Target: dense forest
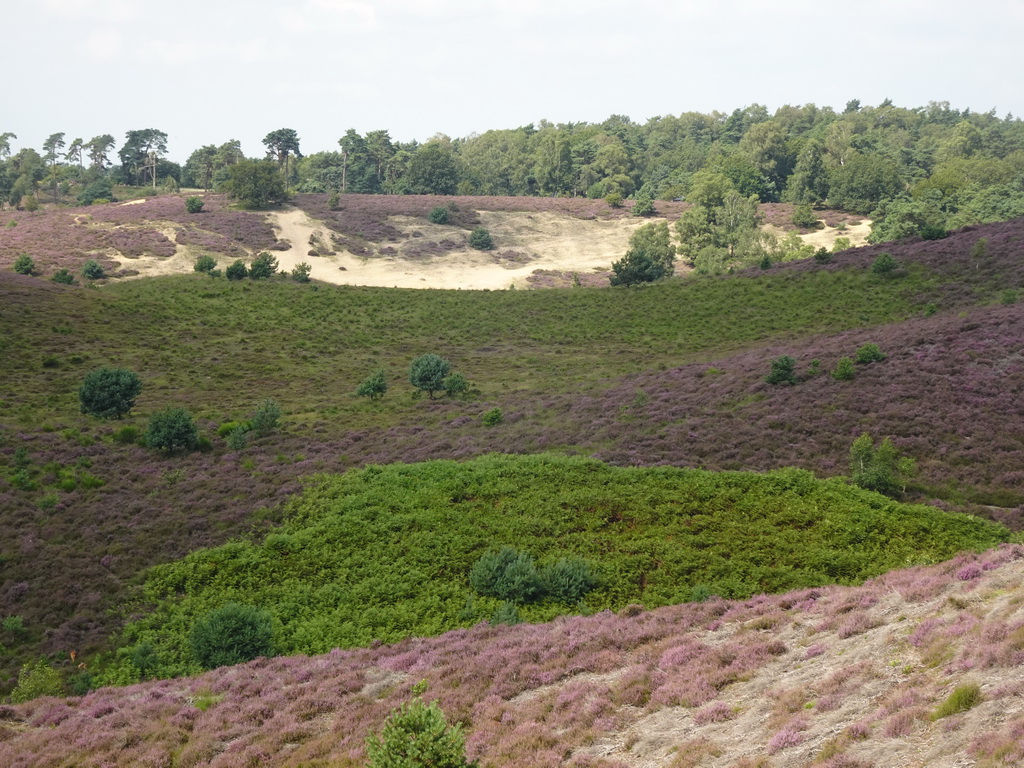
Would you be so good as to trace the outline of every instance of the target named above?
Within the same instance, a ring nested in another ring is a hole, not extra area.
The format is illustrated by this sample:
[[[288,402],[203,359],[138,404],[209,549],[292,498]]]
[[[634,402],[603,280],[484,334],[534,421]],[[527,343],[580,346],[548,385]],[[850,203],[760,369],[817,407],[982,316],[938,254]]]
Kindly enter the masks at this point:
[[[747,200],[828,206],[870,216],[876,222],[875,241],[1024,216],[1024,123],[1019,118],[952,108],[947,101],[906,109],[886,101],[872,108],[852,99],[841,112],[811,104],[781,107],[773,113],[757,103],[727,114],[689,112],[652,118],[642,124],[616,114],[601,123],[534,124],[455,139],[439,134],[423,143],[394,141],[387,130],[344,132],[337,149],[303,154],[298,132],[285,127],[266,134],[266,158],[247,160],[237,139],[196,148],[182,166],[168,159],[168,134],[156,129],[128,130],[119,150],[112,134],[67,140],[65,133],[53,133],[39,150],[27,147],[13,152],[14,133],[0,133],[0,198],[14,207],[30,208],[47,201],[85,204],[114,197],[113,184],[229,191],[246,169],[273,162],[282,173],[289,191],[312,193],[574,196],[670,200],[681,198],[720,203],[730,191]]]

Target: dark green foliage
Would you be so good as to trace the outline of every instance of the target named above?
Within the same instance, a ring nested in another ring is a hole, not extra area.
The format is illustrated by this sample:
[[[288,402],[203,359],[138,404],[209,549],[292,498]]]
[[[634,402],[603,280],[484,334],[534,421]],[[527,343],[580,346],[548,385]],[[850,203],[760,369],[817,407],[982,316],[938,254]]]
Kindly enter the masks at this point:
[[[511,602],[528,603],[542,596],[543,588],[538,571],[531,556],[512,547],[504,547],[499,550],[486,553],[473,565],[469,575],[469,581],[474,590],[481,595]]]
[[[249,429],[248,424],[236,426],[226,434],[226,442],[230,450],[237,452],[243,450],[247,446]]]
[[[110,178],[105,177],[101,177],[90,183],[80,191],[77,197],[77,201],[79,205],[90,205],[101,200],[105,201],[114,200]]]
[[[273,627],[271,617],[264,611],[252,606],[229,603],[211,611],[194,624],[189,636],[189,646],[193,657],[202,668],[209,669],[242,663],[261,656],[268,657],[273,655]]]
[[[146,443],[148,447],[169,452],[180,450],[191,450],[197,447],[199,437],[197,427],[191,415],[186,409],[178,407],[172,407],[154,413],[150,418],[146,436]]]
[[[328,209],[332,211],[336,211],[340,209],[340,197],[339,193],[335,190],[330,192],[328,199]]]
[[[112,439],[115,443],[124,444],[136,444],[142,436],[142,432],[136,425],[126,425],[113,432]]]
[[[541,568],[539,573],[542,595],[561,603],[570,604],[576,603],[599,585],[599,579],[587,562],[576,558],[561,558],[554,563]]]
[[[500,408],[496,407],[484,413],[482,417],[482,423],[486,426],[494,426],[503,422],[503,414]]]
[[[471,231],[469,238],[469,245],[473,248],[479,250],[490,250],[494,248],[493,240],[488,230],[483,227],[477,227]]]
[[[137,670],[140,679],[147,679],[156,673],[159,667],[159,658],[153,647],[150,643],[141,643],[132,649],[130,656],[131,665]]]
[[[871,266],[871,270],[873,274],[881,276],[890,276],[900,265],[893,256],[887,252],[883,252],[874,260]]]
[[[821,247],[814,253],[814,259],[816,263],[824,265],[832,262],[833,256],[831,252],[825,247]]]
[[[136,373],[127,369],[104,367],[91,372],[86,376],[79,390],[79,398],[81,406],[81,412],[106,419],[120,418],[129,413],[142,389],[142,381]]]
[[[83,276],[91,280],[101,279],[105,277],[104,271],[101,265],[94,259],[88,259],[83,263],[82,272]]]
[[[775,385],[793,385],[798,383],[795,372],[796,360],[790,356],[783,355],[774,359],[771,364],[771,369],[765,380],[767,383]]]
[[[377,400],[383,398],[388,389],[388,384],[386,375],[383,369],[378,369],[359,385],[355,394],[360,397],[368,397],[372,400]]]
[[[818,227],[819,223],[818,218],[810,204],[805,203],[796,205],[791,218],[792,223],[796,226],[805,229]]]
[[[966,683],[956,687],[943,703],[938,706],[931,716],[931,720],[937,720],[969,710],[984,700],[980,686],[976,683]]]
[[[451,371],[451,364],[445,359],[435,354],[428,353],[413,360],[410,366],[409,377],[410,383],[419,390],[426,391],[430,399],[434,398],[434,393],[443,390],[445,381]]]
[[[298,264],[292,269],[291,276],[294,281],[301,283],[306,283],[310,282],[311,266],[307,263],[303,262]]]
[[[987,237],[981,237],[972,246],[970,253],[970,257],[976,269],[980,268],[981,264],[987,257],[987,247],[989,241]]]
[[[631,235],[629,249],[623,258],[612,264],[613,276],[609,279],[612,285],[630,286],[659,280],[672,275],[676,251],[666,222],[643,225]]]
[[[502,625],[508,625],[510,626],[522,623],[522,617],[515,603],[506,600],[497,607],[488,622],[493,626]]]
[[[367,768],[475,768],[476,762],[468,762],[465,755],[465,742],[460,725],[449,725],[443,712],[436,701],[426,705],[421,698],[422,688],[417,687],[415,698],[390,713],[379,736],[372,733],[367,740]]]
[[[71,285],[75,283],[74,275],[66,268],[61,268],[56,270],[51,278],[52,281],[63,284]]]
[[[844,356],[838,360],[836,365],[831,374],[834,379],[842,381],[852,380],[855,376],[855,368],[853,360],[849,357]]]
[[[449,219],[449,211],[447,207],[443,206],[438,206],[431,209],[428,215],[428,220],[432,223],[440,225],[447,224]]]
[[[852,481],[860,487],[894,497],[900,496],[905,489],[906,481],[915,473],[916,465],[912,458],[901,456],[890,439],[886,437],[877,448],[870,435],[864,433],[852,443],[850,451],[850,468]]]
[[[766,270],[770,269],[773,265],[771,258],[766,253],[761,259],[759,263],[759,268],[762,270]]]
[[[210,273],[217,267],[217,261],[212,257],[208,255],[202,255],[197,257],[194,264],[194,271],[198,273]]]
[[[880,349],[877,344],[871,343],[866,343],[856,350],[855,361],[858,364],[869,364],[875,362],[880,362],[886,360],[886,355]]]
[[[248,270],[245,264],[242,260],[237,260],[226,268],[225,273],[228,280],[235,281],[245,279],[248,275]]]
[[[185,199],[185,208],[188,214],[196,214],[202,211],[204,204],[203,198],[198,196],[190,196]]]
[[[248,275],[252,280],[268,279],[276,273],[278,268],[278,261],[273,255],[265,251],[257,255],[253,260],[248,270]]]
[[[920,237],[924,240],[939,240],[948,237],[949,233],[945,227],[936,225],[923,225],[919,231]]]
[[[264,437],[275,431],[278,427],[281,414],[281,409],[275,400],[269,398],[262,401],[258,406],[253,416],[249,422],[249,430],[257,437]]]
[[[13,268],[16,273],[24,275],[32,275],[35,271],[35,262],[28,254],[21,254],[16,259],[13,265]]]
[[[633,205],[631,212],[633,216],[640,217],[646,217],[654,215],[655,210],[652,198],[648,195],[642,194],[638,194]]]
[[[623,201],[623,196],[617,192],[607,194],[604,198],[605,201],[611,208],[616,209],[621,208]]]
[[[228,167],[228,178],[224,185],[224,190],[245,208],[261,208],[284,201],[287,197],[284,179],[276,162],[268,160],[243,160]]]
[[[466,394],[469,389],[469,383],[461,373],[456,372],[449,375],[444,381],[444,389],[446,394],[450,397],[457,397]]]

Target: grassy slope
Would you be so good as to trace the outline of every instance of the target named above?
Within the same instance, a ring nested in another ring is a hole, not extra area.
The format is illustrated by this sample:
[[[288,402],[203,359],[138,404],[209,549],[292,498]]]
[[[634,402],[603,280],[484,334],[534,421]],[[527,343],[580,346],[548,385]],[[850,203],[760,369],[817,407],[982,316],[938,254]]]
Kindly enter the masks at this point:
[[[861,422],[822,433],[822,410],[796,409],[782,429],[755,410],[749,413],[738,456],[728,444],[737,408],[764,396],[764,408],[813,389],[766,392],[759,380],[772,356],[800,348],[802,360],[816,355],[816,344],[844,351],[937,301],[940,314],[917,322],[924,334],[968,310],[984,325],[991,312],[1019,313],[1018,305],[998,310],[970,308],[998,297],[1003,287],[1021,284],[1018,222],[963,233],[945,241],[889,248],[910,267],[908,276],[890,282],[873,279],[867,269],[878,248],[849,253],[827,268],[800,263],[761,273],[627,291],[429,292],[247,283],[236,286],[192,276],[110,286],[92,292],[0,272],[5,385],[0,406],[0,517],[4,583],[0,591],[0,615],[23,614],[28,632],[0,638],[11,651],[2,661],[8,672],[31,653],[91,653],[101,646],[141,569],[249,530],[256,510],[288,496],[301,475],[377,462],[472,456],[491,451],[533,452],[553,447],[602,453],[618,461],[765,469],[796,462],[824,472],[842,471],[846,446]],[[142,373],[147,385],[132,423],[144,426],[146,414],[166,405],[188,403],[209,435],[218,421],[242,417],[265,395],[277,397],[286,408],[285,431],[235,455],[218,440],[212,454],[165,458],[108,441],[114,427],[80,417],[75,393],[85,371],[104,364],[126,365]],[[1011,477],[979,478],[931,447],[950,429],[935,405],[918,399],[888,362],[878,369],[903,388],[907,411],[871,428],[890,435],[907,423],[919,423],[933,488],[949,495],[946,482],[988,489],[1005,482],[1017,494],[1021,484]],[[1013,455],[1021,433],[1017,412],[996,419],[998,396],[1021,386],[1012,350],[985,363],[997,374],[985,389],[955,400],[959,424],[984,414],[993,430],[970,436],[975,465],[997,454]],[[427,350],[444,353],[480,387],[480,398],[467,402],[412,402],[402,378],[409,359]],[[707,390],[695,368],[721,359],[731,389],[699,425],[634,400],[640,376],[667,377],[659,397],[676,406]],[[387,367],[395,390],[379,405],[347,395],[378,364]],[[35,491],[10,487],[17,448],[26,449]],[[506,423],[490,431],[479,426],[478,415],[496,404],[506,410]],[[99,477],[104,487],[57,490],[68,474]],[[990,238],[988,259],[977,265],[966,260],[972,244],[983,234]],[[650,419],[647,429],[677,430],[668,441],[634,428]],[[931,365],[941,367],[947,358],[942,345],[933,347]],[[852,335],[840,345],[821,335],[845,329]],[[848,385],[854,400],[870,375]]]
[[[290,507],[285,524],[260,544],[235,543],[194,553],[181,562],[160,567],[147,580],[147,596],[157,602],[156,613],[129,628],[132,639],[152,645],[163,662],[162,675],[199,670],[189,658],[187,635],[196,619],[227,602],[249,603],[270,610],[277,626],[276,647],[283,653],[311,653],[438,633],[489,618],[501,601],[472,596],[467,579],[472,563],[487,550],[510,545],[527,551],[542,564],[566,557],[584,558],[598,569],[602,584],[584,599],[590,610],[619,609],[635,601],[650,607],[684,602],[702,594],[738,597],[834,583],[854,583],[906,564],[939,562],[965,549],[985,549],[1007,539],[1008,531],[976,518],[908,505],[834,481],[818,481],[809,473],[788,469],[765,475],[673,469],[613,468],[595,461],[553,456],[490,456],[464,463],[444,462],[376,467],[320,480]],[[520,608],[524,619],[536,622],[579,611],[579,606],[550,603]],[[137,674],[125,664],[124,675]]]
[[[1024,679],[1021,674],[1024,614],[1019,595],[1024,585],[1024,548],[1012,546],[930,567],[891,572],[860,587],[827,587],[733,602],[720,601],[561,619],[547,624],[473,628],[378,648],[334,652],[321,656],[260,660],[187,678],[96,691],[81,699],[41,699],[0,711],[0,763],[11,768],[55,768],[75,764],[209,766],[266,765],[344,768],[365,765],[365,736],[380,729],[389,710],[408,699],[412,686],[422,679],[451,719],[465,723],[469,755],[494,768],[629,768],[646,765],[763,768],[816,765],[831,768],[949,768],[962,765],[1008,768],[1024,761]],[[957,686],[975,684],[982,700],[970,710],[934,721],[932,716]]]

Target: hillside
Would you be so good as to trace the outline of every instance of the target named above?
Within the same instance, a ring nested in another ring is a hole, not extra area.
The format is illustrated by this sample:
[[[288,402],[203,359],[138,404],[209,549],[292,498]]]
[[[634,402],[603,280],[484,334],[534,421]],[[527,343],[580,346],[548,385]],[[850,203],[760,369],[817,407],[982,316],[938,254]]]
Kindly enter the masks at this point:
[[[861,432],[890,437],[919,463],[910,498],[981,514],[1020,529],[1022,409],[1019,345],[1023,304],[1007,302],[1007,291],[1024,284],[1020,247],[1023,223],[1018,221],[963,231],[944,240],[857,249],[825,265],[803,261],[726,277],[678,281],[629,291],[403,291],[273,281],[229,283],[195,275],[115,283],[91,291],[0,270],[5,389],[0,407],[0,555],[3,559],[0,616],[21,616],[25,631],[0,635],[8,691],[20,664],[40,651],[62,660],[71,649],[88,658],[106,648],[138,590],[143,569],[275,524],[303,476],[378,463],[555,450],[593,455],[614,462],[765,471],[793,464],[821,475],[846,474],[849,445]],[[146,382],[135,413],[118,423],[81,416],[76,392],[85,373],[101,365],[127,366]],[[186,403],[212,445],[209,453],[163,456],[135,443],[154,410]],[[468,399],[414,400],[405,376],[411,358],[428,351],[444,353],[474,384]],[[216,430],[220,424],[245,418],[268,395],[285,410],[282,431],[233,452]],[[852,382],[828,376],[838,359],[868,342],[879,344],[887,359],[858,369]],[[378,404],[351,395],[362,379],[379,366],[385,369],[393,390]],[[764,383],[772,358],[793,354],[803,382],[791,388]],[[871,275],[870,264],[885,249],[904,264],[904,274],[888,280]],[[505,414],[502,424],[487,428],[480,417],[495,406]],[[971,261],[970,252],[982,237],[988,241],[986,258]],[[819,376],[808,376],[812,360],[819,360]]]
[[[1024,758],[1024,680],[1021,676],[1024,572],[1024,547],[1014,545],[930,567],[893,571],[860,587],[824,587],[742,601],[713,600],[645,611],[639,606],[539,625],[479,626],[430,639],[410,639],[392,646],[250,662],[189,678],[95,691],[80,699],[40,699],[0,710],[0,762],[12,768],[45,768],[70,765],[145,766],[304,765],[337,768],[362,765],[366,734],[379,730],[388,711],[408,698],[413,683],[424,680],[449,717],[466,725],[468,752],[485,766],[533,766],[760,768],[890,768],[1019,765]]]

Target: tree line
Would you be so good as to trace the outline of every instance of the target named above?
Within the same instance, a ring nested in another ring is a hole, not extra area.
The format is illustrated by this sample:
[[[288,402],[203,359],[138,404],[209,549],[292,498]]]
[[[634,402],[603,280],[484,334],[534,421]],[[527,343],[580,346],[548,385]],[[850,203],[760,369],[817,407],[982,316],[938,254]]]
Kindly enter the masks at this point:
[[[841,112],[812,104],[780,107],[773,113],[759,103],[731,111],[658,116],[640,124],[617,114],[600,123],[540,123],[453,139],[439,133],[424,143],[394,141],[387,130],[346,131],[335,149],[303,154],[295,129],[272,130],[264,139],[265,157],[246,159],[237,140],[205,145],[193,151],[183,166],[166,160],[167,134],[155,129],[129,130],[115,156],[113,135],[66,141],[64,132],[51,135],[41,148],[11,152],[12,133],[0,133],[0,198],[12,205],[74,193],[76,203],[109,196],[105,183],[221,190],[231,183],[232,167],[243,162],[274,163],[287,191],[315,193],[584,196],[665,199],[688,198],[696,186],[704,189],[710,183],[756,201],[822,205],[893,220],[893,233],[924,226],[951,227],[1024,215],[1024,123],[1019,118],[952,108],[946,101],[915,108],[896,107],[889,100],[872,107],[852,99]]]

